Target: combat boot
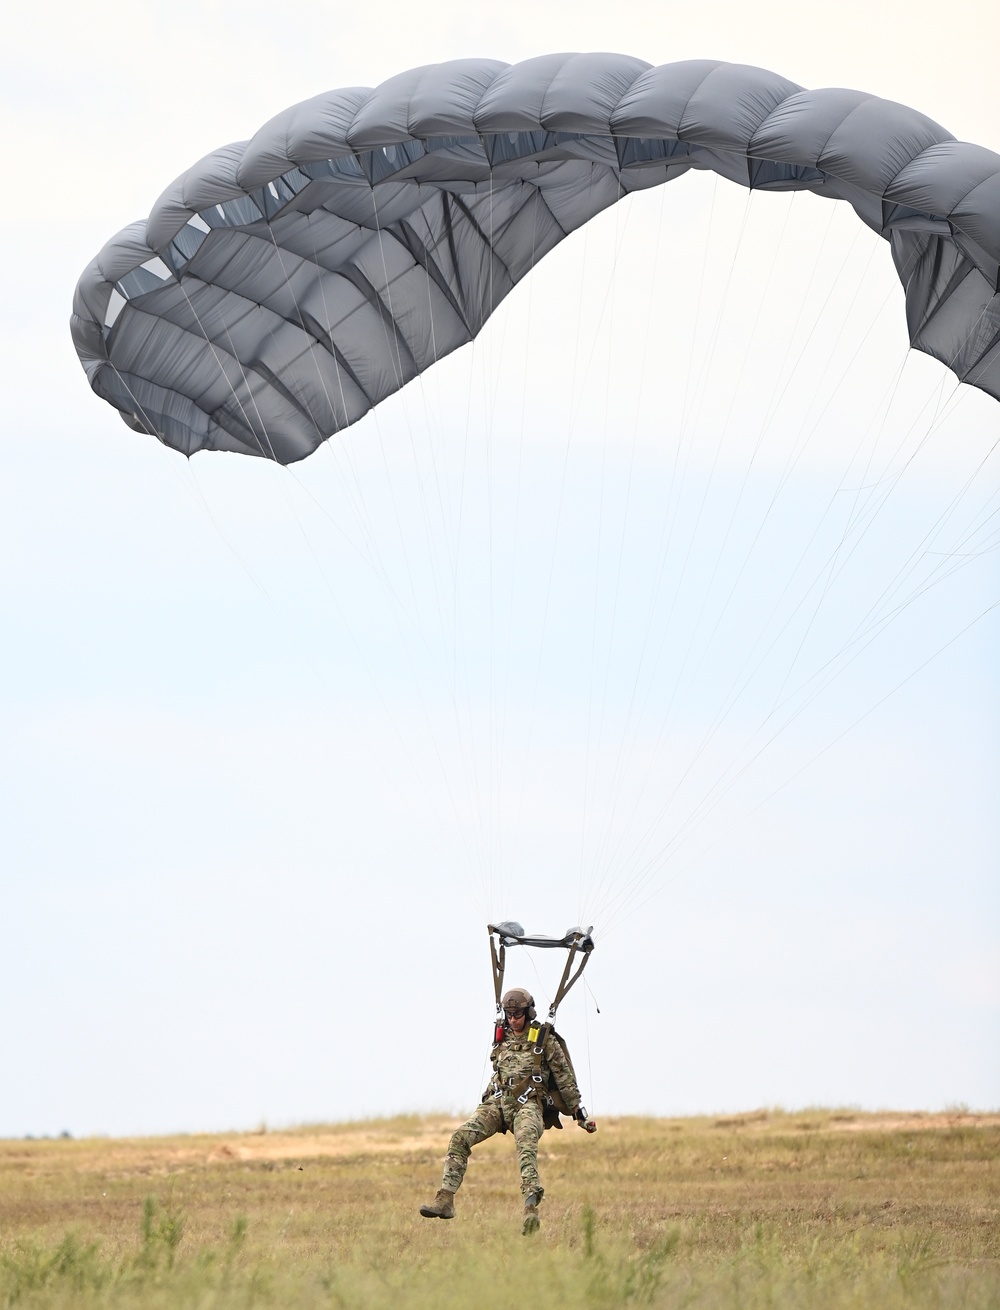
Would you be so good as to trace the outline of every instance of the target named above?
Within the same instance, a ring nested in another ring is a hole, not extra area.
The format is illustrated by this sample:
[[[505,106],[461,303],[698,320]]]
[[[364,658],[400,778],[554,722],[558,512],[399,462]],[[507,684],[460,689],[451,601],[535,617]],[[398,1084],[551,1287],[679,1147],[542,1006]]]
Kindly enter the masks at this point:
[[[542,1188],[529,1193],[525,1196],[524,1205],[524,1217],[522,1227],[522,1235],[527,1235],[537,1232],[540,1226],[540,1221],[538,1213],[538,1206],[542,1198]]]
[[[441,1187],[431,1203],[420,1207],[420,1213],[423,1217],[447,1219],[453,1218],[455,1214],[454,1203],[454,1193]]]

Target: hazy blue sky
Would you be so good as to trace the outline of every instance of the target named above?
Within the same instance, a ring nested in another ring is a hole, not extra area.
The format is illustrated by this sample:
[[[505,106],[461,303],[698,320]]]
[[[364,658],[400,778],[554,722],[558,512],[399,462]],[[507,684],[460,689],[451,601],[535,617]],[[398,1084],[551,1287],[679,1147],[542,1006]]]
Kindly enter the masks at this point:
[[[1000,20],[981,0],[824,6],[647,3],[462,6],[110,2],[95,8],[39,3],[9,20],[2,79],[9,201],[5,209],[0,731],[0,986],[6,999],[0,1135],[157,1131],[285,1123],[474,1104],[481,1087],[492,1012],[485,924],[494,915],[554,934],[587,916],[599,948],[563,1020],[593,1112],[693,1112],[824,1103],[917,1108],[1000,1105],[1000,677],[1000,570],[995,552],[1000,408],[906,348],[904,313],[887,246],[844,209],[808,196],[757,195],[692,175],[607,214],[561,246],[507,302],[481,338],[294,470],[212,454],[186,461],[131,432],[89,391],[66,327],[75,283],[87,260],[199,156],[251,133],[280,108],[337,85],[369,85],[416,64],[473,54],[513,60],[556,49],[620,50],[656,62],[707,56],[769,67],[807,86],[853,85],[915,106],[959,136],[1000,150],[994,67]],[[554,962],[512,955],[509,981],[551,991]]]

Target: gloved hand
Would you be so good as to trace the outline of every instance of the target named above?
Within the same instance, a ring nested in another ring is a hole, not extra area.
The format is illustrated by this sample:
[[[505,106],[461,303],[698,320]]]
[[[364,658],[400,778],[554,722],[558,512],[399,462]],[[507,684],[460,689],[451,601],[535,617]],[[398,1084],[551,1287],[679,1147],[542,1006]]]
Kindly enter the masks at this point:
[[[591,1134],[597,1132],[597,1123],[588,1117],[586,1109],[581,1104],[574,1113],[574,1118],[580,1127]]]

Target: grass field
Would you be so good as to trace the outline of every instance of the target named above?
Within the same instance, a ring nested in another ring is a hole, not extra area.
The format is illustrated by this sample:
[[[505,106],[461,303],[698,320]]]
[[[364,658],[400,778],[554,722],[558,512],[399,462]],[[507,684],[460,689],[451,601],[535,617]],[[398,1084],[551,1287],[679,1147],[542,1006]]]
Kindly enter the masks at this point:
[[[625,1119],[602,1121],[596,1138],[570,1128],[544,1136],[539,1161],[546,1190],[540,1234],[522,1239],[515,1161],[509,1136],[477,1147],[453,1221],[421,1220],[417,1209],[439,1186],[441,1158],[454,1121],[438,1116],[283,1131],[170,1138],[0,1141],[0,1305],[78,1307],[434,1307],[617,1307],[941,1307],[1000,1308],[1000,1115],[886,1115],[817,1111],[798,1114],[768,1112],[723,1119]]]

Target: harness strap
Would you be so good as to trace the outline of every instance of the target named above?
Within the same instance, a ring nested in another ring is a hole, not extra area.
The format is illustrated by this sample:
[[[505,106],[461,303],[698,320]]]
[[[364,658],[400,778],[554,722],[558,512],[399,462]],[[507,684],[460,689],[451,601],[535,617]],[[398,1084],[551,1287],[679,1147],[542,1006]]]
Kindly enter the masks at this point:
[[[545,1088],[545,1080],[542,1068],[545,1041],[548,1031],[548,1024],[539,1024],[533,1021],[527,1033],[527,1039],[533,1043],[531,1071],[511,1088],[511,1093],[520,1104],[526,1104],[532,1095],[540,1097]]]
[[[490,937],[490,945],[496,1006],[499,1011],[501,1004],[502,990],[505,967],[505,945],[501,939],[498,947],[491,930]]]
[[[581,975],[590,957],[593,947],[593,942],[589,935],[585,935],[578,929],[572,933],[572,939],[569,945],[567,958],[557,991],[549,1010],[549,1021],[553,1020],[559,1005]],[[571,975],[571,967],[579,951],[579,957],[576,969]]]

